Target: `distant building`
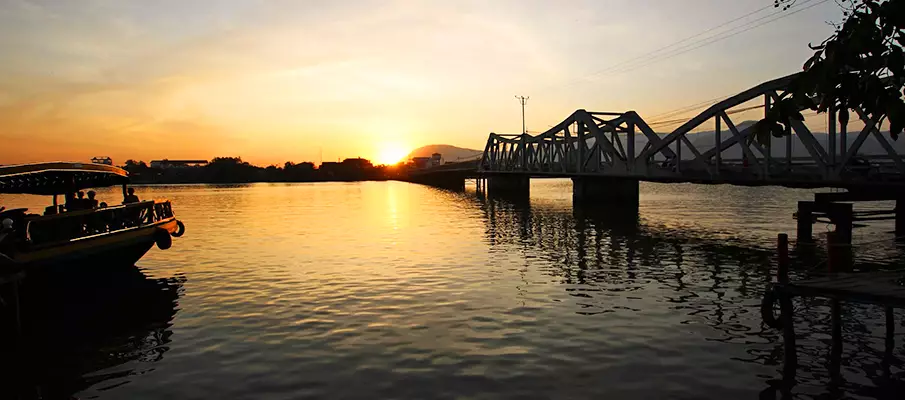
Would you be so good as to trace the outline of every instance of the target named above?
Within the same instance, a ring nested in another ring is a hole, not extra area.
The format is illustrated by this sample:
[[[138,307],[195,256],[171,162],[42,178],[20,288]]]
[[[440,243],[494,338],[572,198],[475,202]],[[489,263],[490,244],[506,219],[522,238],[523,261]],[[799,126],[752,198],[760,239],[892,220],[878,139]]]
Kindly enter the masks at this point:
[[[284,168],[297,171],[310,172],[315,170],[313,162],[300,162],[302,163],[295,164],[287,163]]]
[[[441,165],[442,159],[442,155],[439,153],[433,153],[431,157],[430,158],[430,167],[435,167]]]
[[[174,168],[184,168],[189,167],[202,166],[208,164],[208,160],[172,160],[165,159],[161,160],[153,160],[149,163],[151,168],[165,169]]]
[[[428,168],[430,166],[431,158],[429,157],[416,157],[412,158],[412,160],[413,165],[414,163],[415,168],[420,169]]]
[[[91,159],[92,163],[96,164],[113,165],[113,163],[112,158],[108,157],[95,157]]]
[[[372,163],[369,160],[361,158],[348,158],[342,161],[342,166],[358,169],[368,169],[373,167]]]
[[[336,174],[341,171],[341,167],[339,162],[322,162],[317,169],[327,176],[332,176]]]

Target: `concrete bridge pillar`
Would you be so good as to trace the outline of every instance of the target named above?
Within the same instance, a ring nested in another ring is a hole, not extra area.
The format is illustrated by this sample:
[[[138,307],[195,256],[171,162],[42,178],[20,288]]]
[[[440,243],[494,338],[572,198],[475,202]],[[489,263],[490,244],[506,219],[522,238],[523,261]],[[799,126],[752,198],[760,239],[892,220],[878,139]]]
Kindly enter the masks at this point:
[[[639,202],[639,183],[637,180],[602,177],[577,177],[572,179],[573,183],[573,201],[585,203],[598,203],[630,208],[637,210]]]
[[[498,175],[487,178],[487,185],[488,193],[492,196],[499,196],[523,198],[527,199],[530,195],[530,177],[526,175]]]

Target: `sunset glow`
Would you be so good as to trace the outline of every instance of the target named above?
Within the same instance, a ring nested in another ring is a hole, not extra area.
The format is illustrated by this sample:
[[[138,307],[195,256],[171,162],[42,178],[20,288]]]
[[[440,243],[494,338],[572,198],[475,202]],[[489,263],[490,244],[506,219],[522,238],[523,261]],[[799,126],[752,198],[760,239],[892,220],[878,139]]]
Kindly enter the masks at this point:
[[[701,31],[705,27],[764,7],[768,0],[736,0],[575,2],[369,0],[324,2],[284,1],[140,1],[87,2],[12,0],[0,14],[0,48],[5,60],[0,66],[0,164],[54,160],[86,160],[96,156],[111,156],[115,161],[236,156],[260,165],[362,156],[378,163],[394,162],[414,148],[437,143],[481,150],[489,132],[512,133],[521,131],[521,111],[513,95],[530,95],[526,112],[528,131],[542,131],[580,108],[599,111],[637,110],[643,117],[734,92],[798,70],[810,53],[806,43],[818,43],[833,30],[825,21],[839,20],[839,9],[833,1],[755,30],[646,67],[603,73],[609,67]]]
[[[374,161],[377,164],[384,164],[388,165],[403,161],[403,158],[408,154],[411,149],[400,144],[396,143],[385,143],[380,146],[378,153]]]

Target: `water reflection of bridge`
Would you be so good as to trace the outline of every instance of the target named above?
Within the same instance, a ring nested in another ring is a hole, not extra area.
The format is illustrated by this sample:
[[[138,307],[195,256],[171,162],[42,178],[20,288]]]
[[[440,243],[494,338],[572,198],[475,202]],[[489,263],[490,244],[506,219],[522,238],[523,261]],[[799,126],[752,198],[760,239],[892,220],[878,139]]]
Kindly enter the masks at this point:
[[[639,224],[637,216],[619,217],[620,213],[604,212],[577,204],[570,209],[491,198],[479,198],[475,202],[484,212],[486,241],[500,254],[518,255],[543,275],[555,277],[574,302],[574,312],[584,315],[597,315],[602,329],[607,329],[607,313],[625,311],[626,305],[640,312],[646,307],[663,307],[685,315],[677,329],[694,329],[702,335],[701,341],[721,343],[737,348],[726,353],[744,353],[730,361],[747,363],[771,372],[777,379],[766,379],[764,393],[771,395],[777,391],[796,392],[793,381],[782,379],[783,346],[781,334],[763,325],[757,309],[764,291],[773,276],[772,251],[743,243],[728,243],[718,235]],[[890,360],[874,338],[883,331],[884,317],[881,311],[859,306],[848,307],[845,328],[847,346],[838,363],[827,365],[827,356],[832,348],[827,317],[830,306],[825,300],[801,299],[798,308],[799,355],[798,384],[821,387],[828,393],[874,396],[878,393],[896,393],[896,379],[890,379],[890,367],[901,364]],[[802,277],[809,274],[800,267],[812,265],[813,259],[801,252],[794,267]],[[859,374],[868,382],[842,379],[844,367],[847,374]]]
[[[4,336],[0,342],[4,347],[4,367],[11,369],[3,376],[10,381],[3,389],[5,394],[21,399],[66,398],[101,383],[109,387],[128,382],[130,376],[146,372],[134,364],[126,367],[130,363],[152,363],[162,359],[172,334],[171,322],[176,313],[176,303],[185,278],[151,279],[133,266],[122,270],[108,269],[88,275],[65,274],[64,278],[46,278],[30,277],[24,283],[21,295],[21,335],[15,337],[15,329],[5,326],[0,331]]]

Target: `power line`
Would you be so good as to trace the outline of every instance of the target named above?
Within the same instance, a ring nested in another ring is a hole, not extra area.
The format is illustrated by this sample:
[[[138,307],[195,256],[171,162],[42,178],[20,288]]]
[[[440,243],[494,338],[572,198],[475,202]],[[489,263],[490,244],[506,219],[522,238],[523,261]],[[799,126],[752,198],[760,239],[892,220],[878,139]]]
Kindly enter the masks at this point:
[[[721,100],[729,97],[729,94],[672,110],[650,117],[654,121],[648,125],[657,125],[678,121],[680,120],[662,120],[658,121],[658,119],[668,118],[699,109],[716,103]],[[829,1],[823,0],[806,7],[800,8],[792,12],[748,28],[717,39],[704,43],[703,44],[679,53],[673,54],[665,58],[659,59],[643,65],[634,66],[630,69],[636,69],[660,61],[677,56],[712,43],[714,43],[767,24],[782,18],[784,18],[806,10]],[[764,19],[783,12],[786,8],[782,11],[767,15],[767,16],[740,26],[735,28],[736,29]],[[797,5],[801,6],[813,0],[807,0]]]
[[[725,36],[715,35],[711,36],[700,41],[694,42],[658,56],[651,60],[626,66],[612,72],[612,74],[618,74],[639,69],[658,62],[664,61],[689,52],[711,44],[719,42],[768,24],[783,19],[825,3],[830,0],[821,0],[806,7],[801,7],[790,12],[779,11],[757,19],[733,29],[743,28],[747,26],[747,28],[734,32],[730,31],[724,32]],[[771,17],[775,17],[755,25],[749,26],[751,24],[762,21]],[[807,0],[798,5],[802,6],[813,0]],[[782,14],[778,16],[775,15]]]
[[[701,36],[775,6],[771,4],[701,32],[631,59],[616,64],[601,70],[583,76],[565,84],[551,85],[543,89],[555,87],[567,87],[581,82],[587,78],[609,72],[622,73],[644,67],[700,48],[726,39],[801,12],[826,2],[830,0],[822,0],[807,7],[803,5],[815,0],[805,0],[782,9],[732,28],[683,45],[666,52],[661,52]],[[751,25],[780,14],[784,14],[756,25]],[[785,12],[789,9],[795,9],[791,12]],[[748,27],[739,31],[734,31],[744,27]],[[646,58],[653,55],[653,60]]]
[[[653,122],[648,124],[649,126],[668,125],[674,123],[683,122],[687,122],[689,118],[679,118],[681,119],[666,120]],[[734,110],[727,111],[726,114],[731,115],[757,109],[764,108],[764,105],[756,105],[754,106],[746,107]]]
[[[650,117],[651,120],[655,121],[659,119],[666,118],[678,115],[711,105],[730,96],[728,95],[724,95],[690,105],[667,111],[663,113]]]
[[[591,76],[606,72],[621,67],[634,61],[643,59],[651,55],[653,55],[669,48],[687,41],[701,36],[723,27],[761,12],[770,8],[774,8],[774,5],[771,4],[726,22],[703,31],[691,36],[686,37],[682,39],[633,58],[616,64],[601,70],[592,73],[587,76]]]

